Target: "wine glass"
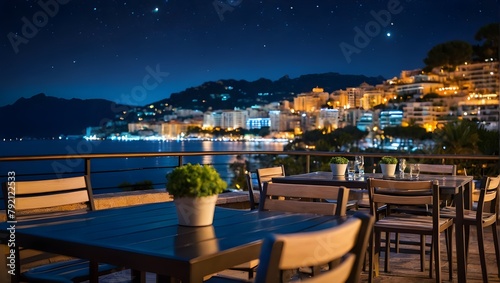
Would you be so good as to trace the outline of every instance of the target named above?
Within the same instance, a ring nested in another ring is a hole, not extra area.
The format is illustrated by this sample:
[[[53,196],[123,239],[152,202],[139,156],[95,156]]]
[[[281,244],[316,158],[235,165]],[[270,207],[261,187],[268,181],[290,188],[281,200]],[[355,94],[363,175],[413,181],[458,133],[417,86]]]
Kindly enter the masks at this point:
[[[364,157],[362,156],[355,156],[355,161],[358,171],[359,176],[364,175]]]
[[[417,180],[419,179],[420,168],[419,164],[412,164],[410,168],[410,178]]]
[[[404,174],[406,167],[406,160],[404,158],[400,158],[402,159],[399,159],[399,169],[400,177],[403,178],[404,178]]]
[[[355,174],[356,162],[351,160],[348,163],[347,169],[348,171],[348,178],[349,180],[353,180],[355,176]]]

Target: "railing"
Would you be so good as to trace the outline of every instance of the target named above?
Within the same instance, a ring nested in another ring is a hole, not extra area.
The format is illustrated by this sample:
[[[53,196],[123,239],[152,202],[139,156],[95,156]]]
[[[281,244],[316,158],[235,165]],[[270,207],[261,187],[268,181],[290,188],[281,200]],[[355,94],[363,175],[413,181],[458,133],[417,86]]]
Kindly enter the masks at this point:
[[[130,177],[135,171],[139,177],[135,182],[142,181],[149,176],[159,177],[150,184],[155,188],[164,188],[165,182],[164,176],[167,172],[180,165],[188,162],[191,157],[204,158],[218,156],[231,156],[230,162],[216,163],[213,158],[208,162],[198,162],[201,163],[214,165],[224,179],[229,180],[235,176],[228,168],[235,162],[249,161],[251,167],[244,170],[254,170],[259,167],[268,167],[281,162],[286,162],[287,158],[293,158],[292,162],[285,166],[287,174],[294,174],[322,170],[329,170],[325,166],[331,156],[345,156],[352,159],[356,155],[363,155],[365,159],[365,172],[371,172],[377,168],[378,160],[385,155],[389,155],[399,158],[404,158],[412,162],[446,164],[455,164],[460,174],[467,174],[478,178],[483,175],[499,175],[499,156],[463,155],[418,155],[390,153],[351,153],[308,151],[203,151],[201,152],[154,152],[134,153],[78,154],[0,157],[0,165],[16,163],[19,169],[14,170],[17,180],[58,177],[85,174],[92,176],[100,175],[104,179],[112,174],[114,183],[102,185],[93,181],[94,191],[98,193],[107,192],[111,190],[120,190],[118,184],[123,176]],[[42,169],[35,172],[26,170],[38,162],[45,162]],[[2,182],[6,181],[10,169],[3,165],[0,177]],[[155,159],[152,164],[130,161],[130,159]],[[103,164],[96,166],[102,160],[117,160],[113,165]],[[125,167],[117,165],[124,162],[133,164]]]

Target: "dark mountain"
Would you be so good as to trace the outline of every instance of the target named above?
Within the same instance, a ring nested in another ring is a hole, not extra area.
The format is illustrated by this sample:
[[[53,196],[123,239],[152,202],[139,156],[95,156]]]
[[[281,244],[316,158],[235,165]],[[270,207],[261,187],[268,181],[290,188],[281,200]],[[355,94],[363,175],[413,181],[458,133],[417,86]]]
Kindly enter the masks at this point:
[[[90,99],[86,100],[78,99],[72,99],[70,100],[47,96],[41,93],[27,99],[23,98],[17,100],[14,104],[0,107],[0,120],[4,121],[0,130],[0,138],[30,137],[31,138],[45,138],[56,137],[62,134],[67,135],[81,135],[85,134],[85,128],[89,126],[97,126],[105,123],[110,120],[114,120],[115,117],[124,106],[115,105],[113,102],[102,99]]]
[[[192,87],[180,92],[171,94],[170,98],[158,102],[161,103],[167,103],[177,108],[196,109],[203,111],[210,109],[216,110],[221,109],[232,109],[235,107],[244,108],[258,104],[263,104],[285,100],[290,100],[299,93],[309,92],[316,86],[323,88],[327,92],[332,92],[336,90],[343,89],[350,87],[356,87],[365,82],[371,85],[376,85],[381,83],[385,80],[382,76],[376,77],[368,77],[361,75],[346,75],[330,72],[332,73],[315,74],[303,75],[297,78],[291,78],[285,76],[275,81],[263,78],[251,82],[244,80],[220,80],[216,82],[210,81],[196,87]]]
[[[328,92],[358,86],[364,82],[374,85],[384,82],[384,77],[368,77],[360,75],[343,75],[336,73],[320,74],[305,75],[291,79],[287,75],[275,81],[262,78],[251,82],[243,80],[221,80],[214,82],[207,82],[199,86],[189,88],[181,92],[172,94],[169,98],[155,103],[155,104],[166,103],[176,108],[207,110],[231,109],[238,107],[243,109],[254,105],[293,99],[298,93],[309,92],[316,86],[321,87]],[[0,128],[0,138],[46,138],[57,137],[61,135],[84,135],[86,126],[102,126],[110,120],[116,120],[121,111],[126,109],[133,110],[134,106],[116,105],[110,101],[102,99],[64,99],[47,96],[41,93],[27,99],[21,98],[11,105],[0,107],[0,119],[4,122]]]

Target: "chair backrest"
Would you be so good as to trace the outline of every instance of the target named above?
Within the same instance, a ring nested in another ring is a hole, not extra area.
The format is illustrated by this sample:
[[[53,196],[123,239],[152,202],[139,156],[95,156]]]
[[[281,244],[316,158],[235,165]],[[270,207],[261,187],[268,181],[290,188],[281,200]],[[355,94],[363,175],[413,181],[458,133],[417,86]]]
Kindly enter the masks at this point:
[[[7,182],[3,183],[2,190],[6,207],[15,199],[15,203],[16,215],[25,215],[38,214],[46,212],[78,210],[82,209],[91,210],[95,209],[93,201],[92,190],[88,176],[72,177],[55,179],[28,181],[17,181],[13,184]]]
[[[432,174],[441,175],[450,175],[455,176],[456,174],[456,165],[436,164],[419,164],[420,173]],[[408,164],[407,168],[411,168],[412,164]]]
[[[285,172],[284,167],[283,165],[279,166],[266,168],[263,168],[257,169],[256,173],[259,186],[258,187],[259,191],[262,193],[263,186],[264,182],[270,182],[272,178],[285,176]]]
[[[248,172],[245,173],[245,177],[246,183],[248,190],[249,195],[250,209],[253,209],[251,210],[258,208],[259,201],[256,198],[254,194],[255,193],[252,178],[252,173],[248,171]],[[259,198],[260,200],[260,195]]]
[[[496,177],[485,177],[481,180],[481,184],[479,194],[473,194],[473,201],[477,201],[477,212],[476,216],[478,221],[482,221],[486,206],[489,205],[489,211],[487,212],[493,213],[498,216],[498,212],[499,206],[498,196],[500,188],[500,174]]]
[[[277,183],[265,182],[263,191],[261,195],[259,207],[260,210],[268,210],[318,214],[329,215],[336,215],[343,216],[346,214],[349,189],[344,187],[296,184]],[[326,202],[327,198],[329,200],[338,200],[335,202]]]
[[[2,184],[2,191],[6,208],[15,205],[15,217],[11,217],[12,213],[7,209],[5,211],[9,220],[15,220],[19,221],[28,220],[42,220],[47,218],[78,213],[89,210],[95,210],[89,176],[74,177],[54,179],[29,181],[21,181],[17,180],[13,183],[6,182]],[[63,260],[68,260],[66,256],[57,255],[30,249],[25,249],[16,245],[16,276],[32,267]]]
[[[372,215],[377,215],[376,213],[379,207],[386,204],[390,204],[410,206],[433,205],[431,206],[439,208],[439,186],[434,181],[400,181],[368,178],[368,186],[370,202],[370,207]],[[432,214],[439,218],[439,209],[435,209]]]
[[[317,266],[338,260],[341,262],[318,275],[302,280],[310,283],[319,282],[359,282],[361,270],[374,219],[369,215],[357,212],[345,222],[338,226],[317,231],[288,234],[270,235],[264,239],[259,260],[260,262],[255,280],[256,283],[273,282],[284,282],[283,271],[306,266]]]

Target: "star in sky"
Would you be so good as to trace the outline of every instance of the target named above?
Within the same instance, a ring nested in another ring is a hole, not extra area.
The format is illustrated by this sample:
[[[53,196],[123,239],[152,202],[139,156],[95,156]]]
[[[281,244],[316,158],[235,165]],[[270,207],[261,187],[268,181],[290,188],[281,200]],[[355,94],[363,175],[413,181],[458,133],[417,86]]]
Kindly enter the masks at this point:
[[[498,20],[499,0],[481,1],[456,0],[452,6],[445,0],[398,1],[400,12],[389,14],[389,25],[382,26],[374,15],[389,11],[388,2],[368,0],[346,1],[319,0],[309,1],[291,0],[285,4],[272,1],[229,0],[201,1],[141,1],[107,0],[54,2],[57,6],[43,7],[39,5],[48,1],[2,1],[0,8],[2,42],[0,54],[2,84],[0,84],[0,106],[12,103],[21,97],[30,97],[41,92],[54,96],[68,98],[102,98],[117,100],[142,86],[144,77],[148,75],[146,69],[157,67],[170,75],[153,88],[149,89],[138,104],[154,102],[167,97],[172,93],[220,79],[256,80],[262,77],[275,80],[285,75],[292,77],[313,73],[334,72],[391,78],[399,75],[402,70],[421,68],[427,52],[435,45],[451,40],[460,39],[475,43],[474,34],[480,27]],[[366,46],[356,45],[358,29],[365,33],[366,25],[380,25],[378,32],[367,37]],[[340,46],[344,43],[357,48],[348,61]]]

